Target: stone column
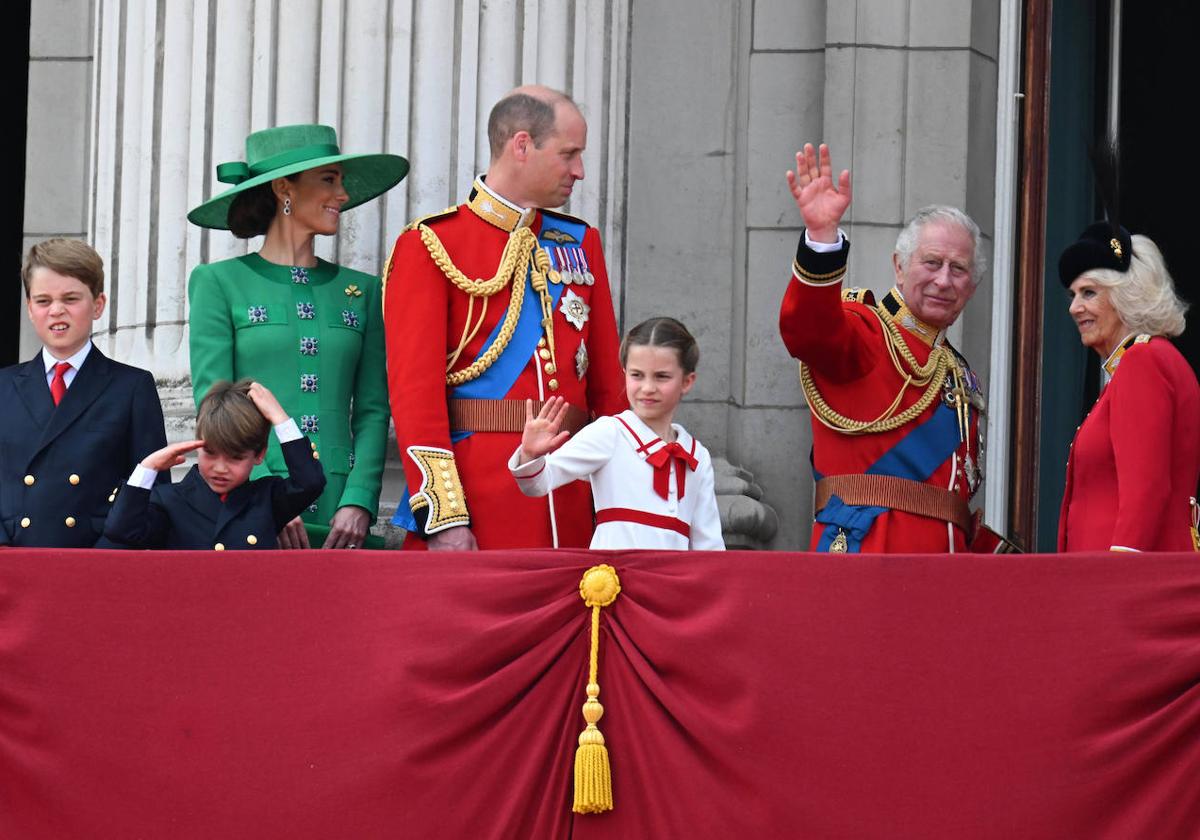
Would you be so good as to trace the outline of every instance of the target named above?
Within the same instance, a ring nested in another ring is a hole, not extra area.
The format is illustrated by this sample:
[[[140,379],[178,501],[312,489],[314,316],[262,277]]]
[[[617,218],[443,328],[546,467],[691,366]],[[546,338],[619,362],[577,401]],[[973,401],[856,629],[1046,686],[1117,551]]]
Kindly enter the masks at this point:
[[[800,143],[826,141],[834,151],[836,167],[852,169],[855,191],[846,226],[854,247],[850,268],[854,284],[884,291],[891,285],[890,256],[896,233],[913,210],[931,202],[956,204],[973,215],[990,240],[993,216],[998,6],[991,0],[738,0],[661,0],[636,7],[631,45],[629,203],[626,321],[664,312],[676,314],[692,327],[703,347],[698,385],[681,411],[682,420],[707,446],[750,472],[781,520],[770,547],[790,550],[808,545],[812,510],[809,415],[798,384],[797,368],[778,335],[778,315],[801,223],[783,177]],[[985,289],[973,302],[954,338],[986,380],[989,361],[990,291]]]
[[[226,187],[215,180],[215,164],[244,159],[244,139],[249,132],[281,124],[316,121],[336,127],[343,151],[388,151],[406,156],[413,166],[407,179],[385,196],[344,215],[338,236],[317,238],[319,256],[370,273],[379,273],[396,237],[411,218],[460,202],[487,161],[486,118],[493,103],[507,90],[521,83],[542,82],[571,92],[590,121],[587,176],[567,209],[596,222],[605,234],[614,286],[621,288],[624,156],[612,153],[614,139],[624,136],[628,0],[589,0],[568,4],[523,0],[275,0],[95,0],[91,120],[83,120],[91,150],[85,191],[88,236],[107,263],[110,304],[95,339],[108,354],[156,373],[172,438],[189,436],[193,414],[187,348],[187,278],[194,265],[255,251],[261,244],[189,225],[186,211]],[[381,516],[393,510],[402,480],[397,465],[389,464]]]
[[[25,206],[22,253],[34,243],[54,236],[85,237],[90,193],[87,170],[93,45],[88,0],[46,0],[30,5],[30,52],[26,149]],[[24,312],[24,293],[21,283],[14,277],[4,293],[21,302],[19,360],[30,359],[41,345]]]
[[[216,163],[244,158],[244,137],[253,130],[294,122],[324,122],[336,127],[344,151],[389,151],[407,156],[413,165],[409,178],[385,197],[347,213],[338,236],[318,239],[319,255],[366,272],[379,272],[395,238],[409,219],[458,202],[487,162],[485,123],[491,104],[510,87],[537,80],[566,89],[578,99],[590,122],[587,177],[569,209],[603,224],[609,250],[621,253],[623,157],[608,154],[612,138],[624,134],[624,45],[628,0],[597,0],[568,4],[520,0],[458,0],[259,0],[96,0],[87,231],[108,265],[110,306],[98,337],[107,353],[153,370],[172,399],[171,389],[188,389],[186,281],[192,266],[258,248],[222,232],[202,230],[186,223],[186,211],[225,187],[213,177]]]

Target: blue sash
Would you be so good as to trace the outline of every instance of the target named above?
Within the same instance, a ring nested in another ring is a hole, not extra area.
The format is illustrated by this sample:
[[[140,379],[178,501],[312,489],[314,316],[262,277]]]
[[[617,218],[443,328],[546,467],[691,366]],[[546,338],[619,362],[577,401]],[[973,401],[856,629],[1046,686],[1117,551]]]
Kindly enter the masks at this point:
[[[866,474],[885,475],[925,482],[941,464],[956,451],[960,443],[957,417],[954,411],[943,403],[939,403],[932,416],[917,426],[866,470]],[[876,518],[889,509],[877,506],[854,506],[846,504],[834,494],[815,519],[825,525],[816,551],[827,552],[839,529],[845,531],[848,553],[857,553]],[[814,478],[819,481],[822,476],[814,469]]]
[[[507,395],[535,352],[542,333],[541,321],[542,315],[540,295],[533,289],[531,271],[526,271],[525,290],[521,311],[511,339],[502,353],[480,376],[453,389],[449,398],[474,399],[502,399]],[[577,243],[562,250],[580,249],[587,229],[586,224],[543,213],[538,244],[551,255],[552,266],[560,271],[565,267],[555,264],[555,247],[562,248],[560,244],[566,234]],[[407,487],[391,523],[414,532],[418,528],[409,505],[409,495]],[[557,305],[563,290],[563,284],[549,283],[548,288],[553,307]],[[503,317],[496,325],[484,343],[480,356],[495,342],[503,322]],[[457,430],[450,433],[451,444],[456,443],[470,436],[472,431]],[[547,238],[553,231],[554,237]]]

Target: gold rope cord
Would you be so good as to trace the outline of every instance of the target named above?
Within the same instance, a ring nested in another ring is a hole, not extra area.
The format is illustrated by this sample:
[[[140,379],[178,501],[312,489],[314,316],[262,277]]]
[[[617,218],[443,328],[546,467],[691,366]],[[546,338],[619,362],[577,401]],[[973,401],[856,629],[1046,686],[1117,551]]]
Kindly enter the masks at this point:
[[[947,374],[953,365],[953,355],[943,346],[934,347],[925,365],[919,366],[895,324],[872,309],[888,334],[887,348],[893,365],[904,381],[892,403],[874,420],[859,420],[840,414],[826,402],[813,381],[810,370],[804,363],[800,363],[800,378],[804,395],[815,417],[824,425],[836,432],[851,435],[887,432],[903,426],[922,414],[937,397]],[[900,413],[895,412],[909,386],[926,388],[918,401]],[[897,352],[909,369],[904,370]]]
[[[591,612],[588,681],[585,690],[586,700],[582,708],[586,726],[579,736],[574,765],[574,791],[573,812],[583,814],[592,814],[612,810],[613,802],[610,762],[604,737],[597,725],[605,710],[599,701],[600,687],[598,683],[600,611],[614,602],[621,590],[619,578],[615,569],[606,563],[588,568],[580,582],[579,593]]]
[[[516,280],[523,278],[530,265],[531,260],[535,260],[534,283],[537,288],[538,274],[544,274],[544,269],[538,271],[541,261],[535,259],[535,252],[541,252],[536,236],[527,228],[519,228],[511,234],[503,252],[496,274],[490,279],[472,280],[457,268],[434,231],[426,225],[418,225],[418,230],[431,258],[449,281],[472,298],[481,297],[486,299],[511,283],[511,294],[508,308],[496,338],[483,354],[465,369],[452,373],[448,372],[453,360],[447,366],[446,385],[456,386],[477,378],[493,364],[510,342],[520,315],[524,296],[524,283]],[[469,318],[456,350],[451,356],[455,360],[478,329],[471,330]]]

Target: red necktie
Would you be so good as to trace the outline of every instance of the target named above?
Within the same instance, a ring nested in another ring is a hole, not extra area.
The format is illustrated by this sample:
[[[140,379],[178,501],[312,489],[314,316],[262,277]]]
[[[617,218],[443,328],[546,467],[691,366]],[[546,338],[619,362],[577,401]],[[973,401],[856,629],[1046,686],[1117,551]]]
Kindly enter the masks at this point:
[[[58,362],[54,368],[54,376],[50,386],[51,395],[56,406],[59,405],[67,390],[67,386],[64,378],[66,371],[70,370],[72,366],[66,362]]]
[[[698,464],[697,460],[675,441],[662,447],[647,457],[647,461],[654,469],[654,489],[661,498],[667,499],[669,492],[669,477],[672,463],[674,463],[678,490],[678,498],[683,499],[685,492],[686,468],[694,471]]]

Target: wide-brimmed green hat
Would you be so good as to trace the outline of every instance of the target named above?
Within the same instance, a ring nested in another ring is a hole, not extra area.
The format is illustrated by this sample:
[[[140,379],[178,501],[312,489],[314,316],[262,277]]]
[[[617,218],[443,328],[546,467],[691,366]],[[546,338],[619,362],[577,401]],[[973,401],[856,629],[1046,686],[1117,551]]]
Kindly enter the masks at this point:
[[[334,128],[322,125],[302,124],[275,127],[250,134],[246,140],[246,160],[219,164],[216,168],[218,181],[236,185],[201,204],[188,214],[188,220],[199,226],[216,229],[228,229],[227,217],[230,205],[237,195],[274,179],[334,163],[342,165],[343,186],[350,198],[341,209],[348,210],[385,192],[401,181],[408,172],[408,161],[401,156],[383,153],[367,154],[341,154]]]

